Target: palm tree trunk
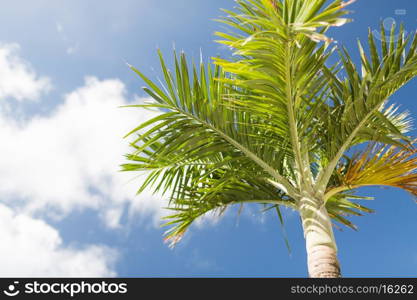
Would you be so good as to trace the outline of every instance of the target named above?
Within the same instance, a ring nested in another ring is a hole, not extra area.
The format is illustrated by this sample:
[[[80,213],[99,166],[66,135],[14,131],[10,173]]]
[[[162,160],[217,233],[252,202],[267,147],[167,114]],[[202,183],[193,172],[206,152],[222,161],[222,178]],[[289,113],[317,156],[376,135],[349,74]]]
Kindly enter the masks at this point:
[[[300,206],[300,211],[306,243],[309,276],[313,278],[337,278],[341,276],[340,266],[337,257],[337,248],[333,232],[331,220],[325,207],[324,201],[315,199],[312,197],[305,197],[301,199]]]

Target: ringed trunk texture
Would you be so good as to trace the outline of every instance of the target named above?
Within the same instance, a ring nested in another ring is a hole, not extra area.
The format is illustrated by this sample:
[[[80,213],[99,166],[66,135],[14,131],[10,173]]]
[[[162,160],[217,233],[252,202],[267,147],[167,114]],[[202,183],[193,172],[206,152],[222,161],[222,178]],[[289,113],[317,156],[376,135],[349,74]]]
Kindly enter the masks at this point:
[[[341,277],[341,272],[339,263],[337,257],[337,248],[333,232],[331,220],[326,210],[324,201],[315,199],[310,197],[305,197],[301,199],[300,211],[306,243],[306,247],[308,260],[308,270],[310,278],[337,278]]]

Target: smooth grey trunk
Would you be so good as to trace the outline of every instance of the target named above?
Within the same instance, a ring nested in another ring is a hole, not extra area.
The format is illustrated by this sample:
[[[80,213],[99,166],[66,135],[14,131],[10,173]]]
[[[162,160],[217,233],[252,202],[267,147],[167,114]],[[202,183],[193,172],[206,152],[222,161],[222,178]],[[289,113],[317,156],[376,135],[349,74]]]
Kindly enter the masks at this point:
[[[300,211],[306,243],[306,247],[308,260],[308,266],[309,276],[313,278],[337,278],[341,276],[340,266],[337,257],[337,248],[333,232],[331,220],[326,210],[324,201],[316,199],[312,197],[302,197],[300,204]]]

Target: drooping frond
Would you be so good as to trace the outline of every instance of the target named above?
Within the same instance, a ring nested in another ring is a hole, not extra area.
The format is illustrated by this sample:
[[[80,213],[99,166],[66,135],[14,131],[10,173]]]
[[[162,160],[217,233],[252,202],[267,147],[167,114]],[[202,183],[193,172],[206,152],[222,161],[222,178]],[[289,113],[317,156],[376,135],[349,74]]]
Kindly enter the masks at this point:
[[[388,186],[400,188],[407,191],[417,197],[417,152],[416,148],[409,146],[405,147],[380,145],[372,145],[365,150],[357,152],[352,158],[348,159],[345,164],[341,164],[337,171],[337,174],[340,181],[339,185],[330,187],[326,194],[329,196],[338,192],[355,188],[366,186]]]
[[[253,203],[274,205],[278,207],[283,206],[296,209],[296,205],[295,201],[287,196],[281,191],[270,184],[261,178],[257,178],[243,169],[230,169],[224,168],[206,175],[205,172],[211,171],[202,169],[200,174],[194,176],[195,182],[188,183],[181,186],[184,190],[183,194],[174,200],[171,209],[174,213],[165,219],[169,220],[165,225],[171,227],[166,233],[166,240],[173,245],[178,242],[190,225],[197,219],[210,212],[218,213],[220,215],[225,212],[229,206]]]

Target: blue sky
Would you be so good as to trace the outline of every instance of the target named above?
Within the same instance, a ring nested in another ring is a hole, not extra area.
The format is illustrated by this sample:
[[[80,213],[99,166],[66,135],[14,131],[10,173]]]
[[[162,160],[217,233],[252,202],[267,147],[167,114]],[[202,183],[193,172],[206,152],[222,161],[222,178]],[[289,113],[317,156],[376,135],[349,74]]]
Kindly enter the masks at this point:
[[[258,206],[247,206],[239,218],[233,208],[219,221],[208,219],[193,226],[182,242],[173,250],[164,245],[158,219],[164,212],[159,208],[165,204],[157,195],[134,196],[135,188],[141,179],[119,174],[117,170],[127,146],[121,138],[128,129],[152,115],[152,113],[116,108],[146,96],[140,89],[143,84],[126,66],[127,61],[153,78],[159,75],[156,49],[160,48],[169,57],[173,46],[198,60],[201,48],[206,59],[218,55],[228,55],[226,50],[213,42],[213,32],[222,28],[214,19],[221,15],[220,8],[232,8],[235,2],[229,0],[184,0],[58,1],[46,0],[34,1],[17,0],[3,3],[0,17],[5,25],[0,27],[0,137],[3,145],[0,149],[0,234],[5,240],[0,246],[0,276],[70,276],[173,277],[177,276],[306,277],[306,259],[304,242],[298,215],[286,211],[286,228],[292,250],[289,256],[282,237],[277,217],[271,213],[262,214]],[[411,196],[398,189],[364,188],[361,193],[377,198],[367,204],[377,213],[353,219],[359,227],[358,233],[347,229],[336,233],[343,275],[348,277],[389,276],[417,276],[417,206]],[[332,36],[353,51],[357,38],[365,39],[369,27],[377,29],[380,21],[394,20],[405,23],[406,31],[413,32],[417,27],[417,3],[409,0],[360,0],[351,6],[354,22],[332,31]],[[416,116],[417,81],[413,81],[391,99]]]

